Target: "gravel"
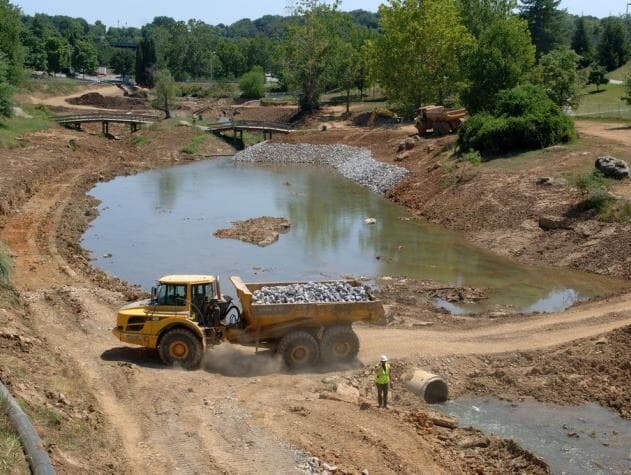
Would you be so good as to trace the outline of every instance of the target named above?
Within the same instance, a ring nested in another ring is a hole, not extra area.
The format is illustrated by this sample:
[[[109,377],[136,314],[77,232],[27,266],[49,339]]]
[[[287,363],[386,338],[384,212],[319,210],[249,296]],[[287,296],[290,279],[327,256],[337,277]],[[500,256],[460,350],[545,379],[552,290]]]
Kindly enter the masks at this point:
[[[333,169],[343,176],[377,193],[385,193],[396,186],[405,178],[408,173],[407,169],[379,162],[373,159],[369,149],[340,145],[286,144],[277,144],[264,142],[243,150],[235,155],[235,160],[241,162],[270,163],[303,164],[323,165]]]
[[[264,304],[324,303],[347,302],[360,302],[371,301],[367,286],[353,286],[346,282],[323,283],[307,282],[282,286],[264,287],[254,292],[254,302]]]

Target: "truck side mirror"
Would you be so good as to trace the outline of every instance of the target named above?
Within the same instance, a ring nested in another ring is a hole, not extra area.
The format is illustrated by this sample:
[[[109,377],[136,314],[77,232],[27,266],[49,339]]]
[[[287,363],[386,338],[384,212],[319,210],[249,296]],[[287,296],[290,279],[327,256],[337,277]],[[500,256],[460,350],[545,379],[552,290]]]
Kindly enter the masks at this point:
[[[155,286],[151,288],[151,297],[152,301],[158,300],[157,299],[157,286],[156,288]]]

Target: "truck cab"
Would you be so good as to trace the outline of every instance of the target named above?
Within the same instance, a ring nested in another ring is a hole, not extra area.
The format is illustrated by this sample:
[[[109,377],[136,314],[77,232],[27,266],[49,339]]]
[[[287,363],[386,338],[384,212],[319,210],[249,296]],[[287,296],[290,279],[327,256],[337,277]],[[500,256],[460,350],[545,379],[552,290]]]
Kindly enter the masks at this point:
[[[237,324],[239,311],[231,302],[231,298],[222,296],[217,278],[209,275],[169,275],[161,278],[151,292],[151,298],[129,304],[119,309],[117,316],[117,324],[112,333],[122,342],[139,345],[149,348],[159,348],[161,359],[171,364],[191,360],[190,351],[199,351],[199,360],[203,351],[206,339],[210,337],[220,340],[223,326]],[[173,340],[173,334],[181,338],[165,345],[163,339],[169,335],[168,341]],[[232,313],[227,320],[226,313]],[[193,359],[198,359],[196,354]]]

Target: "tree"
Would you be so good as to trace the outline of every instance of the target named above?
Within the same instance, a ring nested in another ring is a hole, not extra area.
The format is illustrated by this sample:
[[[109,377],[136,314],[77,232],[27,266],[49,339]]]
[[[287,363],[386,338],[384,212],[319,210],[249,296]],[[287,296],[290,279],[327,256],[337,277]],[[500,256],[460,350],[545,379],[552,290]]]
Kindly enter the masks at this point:
[[[625,64],[629,57],[629,38],[626,26],[621,18],[613,17],[602,20],[603,28],[598,50],[599,63],[605,67],[609,72]]]
[[[535,64],[535,48],[531,41],[527,23],[523,19],[513,16],[496,18],[481,31],[477,45],[470,49],[464,60],[464,66],[467,83],[461,95],[462,101],[471,114],[483,111],[492,111],[495,107],[495,99],[499,91],[512,88],[527,81]]]
[[[72,55],[72,65],[74,69],[83,73],[92,73],[95,69],[97,65],[97,54],[96,49],[92,43],[86,40],[80,39],[76,40]]]
[[[50,73],[57,73],[66,70],[70,67],[70,63],[71,49],[69,44],[63,38],[56,36],[52,36],[46,39],[45,47],[47,59],[47,71]]]
[[[25,54],[25,50],[22,44],[20,36],[22,27],[20,10],[14,6],[7,0],[0,0],[0,52],[4,53],[6,65],[6,79],[11,84],[15,84],[19,81],[22,71]]]
[[[475,40],[462,23],[459,12],[454,0],[391,0],[390,5],[380,5],[379,13],[383,35],[376,41],[375,62],[375,72],[378,80],[385,90],[390,100],[411,110],[424,103],[435,102],[443,103],[445,99],[458,91],[462,75],[460,58],[464,52],[475,44]]]
[[[154,83],[154,74],[157,60],[155,43],[153,39],[147,36],[145,36],[140,42],[136,50],[136,56],[135,73],[136,83],[144,87],[153,87]]]
[[[13,110],[13,101],[12,103],[13,87],[9,82],[10,72],[10,65],[7,56],[4,52],[0,51],[0,117],[11,117]]]
[[[520,7],[522,16],[528,23],[529,27],[536,49],[536,53],[538,58],[546,54],[551,51],[562,43],[563,34],[561,10],[557,10],[561,0],[521,0],[522,6]]]
[[[621,98],[630,105],[631,105],[631,75],[627,75],[624,85],[625,97]]]
[[[506,19],[513,16],[513,11],[517,5],[517,0],[458,0],[458,3],[463,21],[468,30],[477,38],[492,23],[499,19]]]
[[[125,76],[130,75],[134,69],[135,57],[134,53],[127,49],[118,49],[112,56],[110,63],[110,65],[113,69],[115,73]]]
[[[337,72],[336,77],[338,78],[337,85],[341,87],[346,93],[346,111],[347,117],[350,113],[351,91],[357,84],[359,76],[361,72],[361,68],[362,58],[360,52],[355,49],[349,42],[342,42],[337,52],[338,56],[336,67]]]
[[[571,46],[574,51],[582,57],[581,64],[584,67],[588,66],[592,61],[594,52],[593,51],[592,32],[588,28],[585,17],[580,17],[576,22],[576,27]]]
[[[265,96],[265,77],[264,70],[260,67],[256,67],[244,74],[241,78],[239,84],[242,93],[242,97],[249,99],[259,99]]]
[[[599,65],[594,65],[592,68],[588,78],[589,84],[593,84],[597,86],[597,91],[600,92],[600,85],[607,84],[609,81],[606,70],[603,66]]]
[[[569,107],[576,107],[578,103],[581,84],[578,71],[578,65],[581,57],[574,51],[568,48],[558,48],[540,58],[543,74],[543,85],[549,97],[558,105],[562,108]]]
[[[171,71],[166,70],[159,70],[155,75],[155,85],[156,83],[155,92],[156,98],[154,102],[154,106],[155,108],[164,112],[167,119],[171,117],[170,112],[171,108],[176,96],[177,88],[176,84],[170,72]]]
[[[334,66],[335,52],[339,41],[339,37],[336,31],[336,24],[339,20],[338,1],[330,5],[316,0],[299,0],[298,4],[293,13],[295,20],[290,27],[285,52],[285,72],[289,83],[299,91],[299,102],[302,111],[312,111],[318,109],[320,104],[320,95],[324,90],[327,78],[332,72]]]

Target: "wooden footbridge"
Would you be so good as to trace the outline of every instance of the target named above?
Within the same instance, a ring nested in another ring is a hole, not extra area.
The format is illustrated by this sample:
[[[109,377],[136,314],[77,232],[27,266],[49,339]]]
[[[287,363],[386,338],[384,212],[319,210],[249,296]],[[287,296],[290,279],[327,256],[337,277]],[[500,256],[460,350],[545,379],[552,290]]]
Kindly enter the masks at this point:
[[[144,124],[153,124],[162,120],[157,115],[145,114],[121,113],[98,112],[96,113],[89,113],[69,115],[57,116],[55,119],[59,124],[81,130],[81,124],[90,123],[101,122],[102,126],[102,130],[104,134],[109,134],[109,123],[116,123],[129,124],[131,132],[135,132]]]
[[[273,133],[279,133],[286,134],[291,133],[294,129],[290,124],[282,123],[259,121],[233,120],[215,123],[206,126],[206,130],[217,135],[224,133],[222,132],[233,131],[233,137],[236,138],[238,132],[241,142],[243,139],[243,131],[249,131],[262,132],[264,139],[272,139]]]

